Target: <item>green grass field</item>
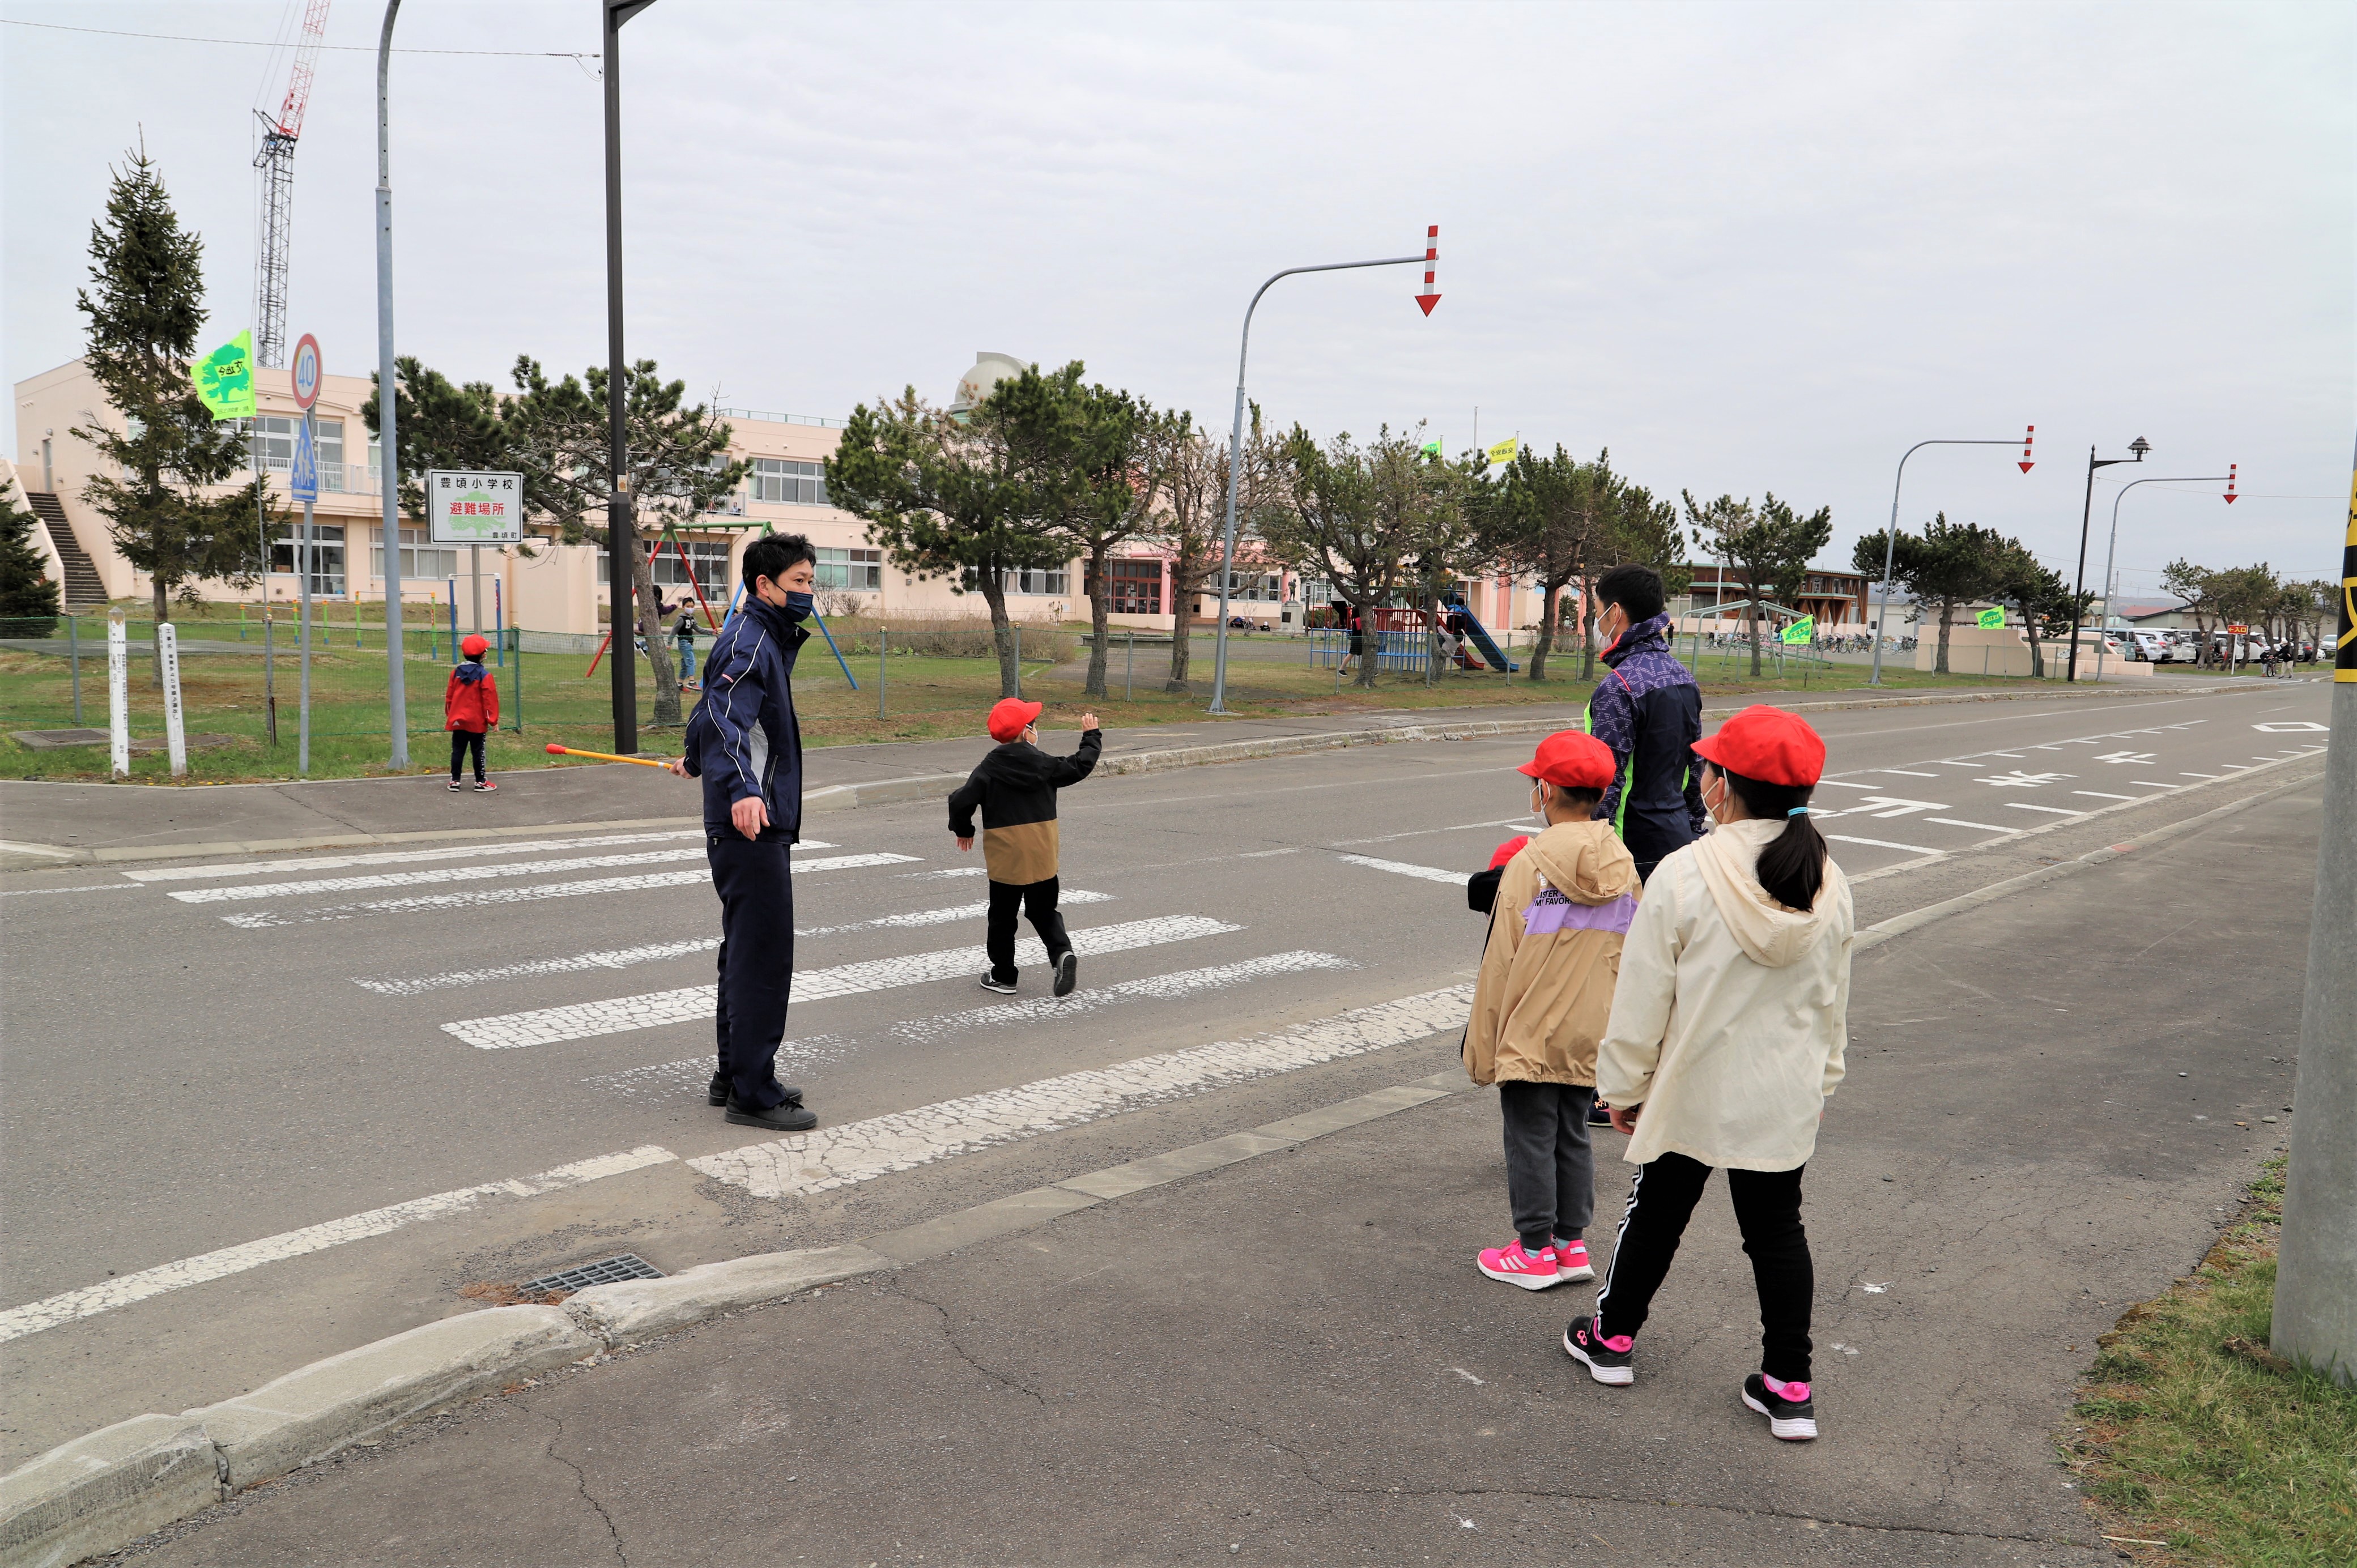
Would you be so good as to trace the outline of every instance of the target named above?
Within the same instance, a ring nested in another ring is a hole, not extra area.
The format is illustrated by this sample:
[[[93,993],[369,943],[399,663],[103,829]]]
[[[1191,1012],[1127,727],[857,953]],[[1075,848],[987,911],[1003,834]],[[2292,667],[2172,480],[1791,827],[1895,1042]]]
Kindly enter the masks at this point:
[[[235,643],[248,652],[182,654],[185,728],[191,736],[222,737],[218,744],[191,744],[190,782],[255,781],[296,777],[298,662],[291,630],[279,633],[272,663],[279,738],[270,745],[259,620],[249,618],[240,644],[236,607],[213,605],[178,622],[183,642]],[[872,651],[850,657],[856,690],[820,639],[802,652],[794,693],[807,745],[823,746],[974,736],[1000,689],[993,660],[892,655],[878,692],[879,660]],[[1360,689],[1309,663],[1310,649],[1297,638],[1238,638],[1232,643],[1227,704],[1240,717],[1582,702],[1578,651],[1551,659],[1553,679],[1541,684],[1495,672],[1452,672],[1429,686],[1420,675],[1383,672],[1372,692]],[[570,655],[509,653],[507,668],[495,667],[505,727],[487,743],[493,769],[569,765],[544,754],[547,742],[610,750],[610,671]],[[336,620],[314,651],[311,778],[353,777],[382,770],[389,749],[382,625],[365,620],[355,650],[350,607],[337,605]],[[1051,728],[1092,705],[1108,726],[1203,723],[1211,687],[1211,638],[1195,639],[1189,693],[1165,693],[1170,646],[1139,644],[1132,668],[1121,641],[1111,649],[1107,698],[1084,700],[1085,659],[1024,666],[1025,695],[1047,703]],[[70,661],[50,654],[0,649],[0,734],[73,726]],[[447,768],[441,703],[448,665],[447,638],[410,631],[404,671],[414,771]],[[1698,673],[1706,695],[1771,690],[1842,692],[1864,685],[1864,665],[1769,661],[1760,680],[1749,677],[1748,654],[1704,654]],[[105,746],[39,751],[0,737],[0,776],[93,780],[107,777]],[[102,621],[81,621],[83,725],[99,730],[108,724]],[[149,656],[133,652],[129,693],[133,738],[162,740],[163,695],[151,685]],[[2020,685],[1886,667],[1885,685],[1897,691]],[[638,662],[641,750],[661,753],[677,734],[651,725],[653,684],[644,661]],[[133,756],[134,779],[167,782],[169,767],[161,747]],[[144,618],[130,628],[135,641],[149,636]]]

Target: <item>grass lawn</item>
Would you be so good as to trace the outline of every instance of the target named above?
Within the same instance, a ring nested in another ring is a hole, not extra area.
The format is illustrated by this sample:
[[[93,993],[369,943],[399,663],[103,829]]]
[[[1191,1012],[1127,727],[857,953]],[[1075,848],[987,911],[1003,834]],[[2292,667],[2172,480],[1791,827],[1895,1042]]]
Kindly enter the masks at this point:
[[[878,660],[873,652],[851,656],[856,691],[821,639],[805,647],[798,667],[795,696],[806,745],[825,746],[974,736],[998,692],[996,663],[988,659],[891,655],[878,714]],[[277,636],[274,663],[278,742],[269,745],[259,621],[249,618],[241,644],[235,606],[212,606],[181,622],[183,642],[234,643],[246,652],[182,654],[185,726],[190,736],[221,737],[217,744],[191,744],[190,781],[254,781],[295,777],[298,665],[291,630]],[[1232,641],[1227,704],[1241,717],[1585,702],[1591,684],[1577,680],[1578,654],[1551,660],[1554,679],[1539,684],[1493,672],[1454,672],[1429,687],[1419,675],[1383,673],[1372,692],[1336,682],[1333,670],[1314,668],[1299,639],[1242,636]],[[505,727],[487,742],[493,770],[569,765],[544,754],[547,742],[611,749],[609,668],[589,673],[587,655],[525,654],[520,678],[511,651],[508,669],[494,667]],[[367,619],[355,650],[348,606],[339,605],[324,647],[314,644],[311,778],[339,778],[381,771],[387,750],[385,654],[380,623]],[[1106,700],[1084,702],[1085,660],[1023,667],[1025,694],[1048,704],[1051,727],[1092,706],[1108,725],[1202,725],[1211,687],[1211,638],[1195,639],[1189,693],[1164,693],[1169,645],[1138,645],[1132,681],[1124,644],[1112,647]],[[70,661],[50,654],[0,649],[0,777],[100,780],[107,776],[105,746],[33,751],[7,735],[73,725]],[[1698,675],[1707,696],[1770,690],[1838,693],[1864,685],[1865,665],[1767,661],[1760,680],[1749,677],[1748,653],[1704,653]],[[404,671],[414,771],[432,772],[447,767],[441,713],[448,650],[412,632]],[[163,697],[149,685],[150,657],[135,650],[130,671],[131,730],[135,740],[162,738]],[[107,727],[103,632],[82,639],[83,725]],[[1887,665],[1884,685],[1898,691],[2020,686],[2020,682],[1933,676]],[[654,754],[676,746],[676,731],[651,726],[654,690],[644,660],[639,660],[640,747]],[[133,754],[134,780],[167,782],[169,767],[161,748]],[[149,635],[144,618],[131,628],[135,641]]]
[[[2281,1362],[2267,1350],[2283,1195],[2283,1159],[2276,1158],[2254,1186],[2246,1216],[2219,1240],[2192,1275],[2123,1316],[2087,1375],[2062,1451],[2097,1515],[2104,1537],[2141,1563],[2209,1563],[2342,1568],[2357,1560],[2357,1393]]]

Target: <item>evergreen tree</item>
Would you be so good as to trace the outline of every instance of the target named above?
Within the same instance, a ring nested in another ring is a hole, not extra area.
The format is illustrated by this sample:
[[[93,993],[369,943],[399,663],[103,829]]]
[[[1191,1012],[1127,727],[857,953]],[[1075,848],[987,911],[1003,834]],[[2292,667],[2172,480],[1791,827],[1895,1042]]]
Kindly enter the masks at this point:
[[[90,324],[85,360],[123,425],[97,423],[74,430],[117,469],[85,481],[81,494],[102,516],[123,556],[151,577],[155,621],[168,621],[173,595],[195,603],[197,580],[214,576],[251,585],[264,566],[253,521],[266,506],[266,479],[261,474],[227,494],[208,493],[231,480],[245,464],[246,437],[235,424],[216,424],[194,391],[189,369],[204,323],[201,238],[181,229],[158,171],[141,146],[114,175],[104,221],[91,225],[91,287],[78,292],[77,304]],[[151,682],[160,689],[163,672],[158,638]]]
[[[0,635],[27,638],[47,637],[53,629],[59,608],[59,585],[45,577],[43,558],[30,542],[32,531],[39,522],[35,514],[16,509],[13,503],[0,498]]]

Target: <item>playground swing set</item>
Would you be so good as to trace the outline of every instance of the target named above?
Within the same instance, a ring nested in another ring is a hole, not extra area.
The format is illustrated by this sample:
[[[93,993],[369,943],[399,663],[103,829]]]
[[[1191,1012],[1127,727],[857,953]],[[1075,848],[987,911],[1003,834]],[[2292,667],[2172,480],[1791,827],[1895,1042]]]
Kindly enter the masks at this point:
[[[726,611],[716,618],[690,559],[673,524],[666,521],[653,555],[659,559],[666,545],[674,552],[709,629],[716,635],[728,618],[734,616],[745,588],[741,582],[732,594]],[[821,629],[853,690],[860,689],[823,619],[813,610],[810,618]],[[583,679],[593,678],[599,662],[610,650],[615,631],[610,626]],[[761,528],[765,534],[774,531],[766,521]]]

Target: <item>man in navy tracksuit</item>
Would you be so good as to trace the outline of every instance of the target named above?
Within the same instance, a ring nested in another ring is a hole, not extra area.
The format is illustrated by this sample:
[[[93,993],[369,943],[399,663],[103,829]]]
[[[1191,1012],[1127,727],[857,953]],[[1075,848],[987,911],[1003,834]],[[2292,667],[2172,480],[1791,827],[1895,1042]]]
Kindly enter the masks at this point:
[[[1608,670],[1591,697],[1585,727],[1615,754],[1616,777],[1603,797],[1596,816],[1611,822],[1635,861],[1640,878],[1648,877],[1663,857],[1700,837],[1708,818],[1701,800],[1699,769],[1691,748],[1700,737],[1701,701],[1694,675],[1669,651],[1663,585],[1656,570],[1633,564],[1614,568],[1598,580],[1599,631],[1609,641],[1601,658]]]
[[[802,801],[802,753],[791,688],[792,664],[809,632],[799,624],[810,612],[816,557],[805,536],[765,535],[748,547],[741,565],[747,597],[716,639],[705,661],[704,694],[684,732],[683,756],[671,766],[673,773],[703,779],[707,856],[723,908],[716,1024],[718,1065],[707,1089],[711,1104],[725,1105],[727,1122],[790,1133],[815,1127],[818,1117],[802,1105],[802,1090],[776,1081],[775,1059],[785,1025],[792,972],[793,913],[788,848],[798,840]]]

